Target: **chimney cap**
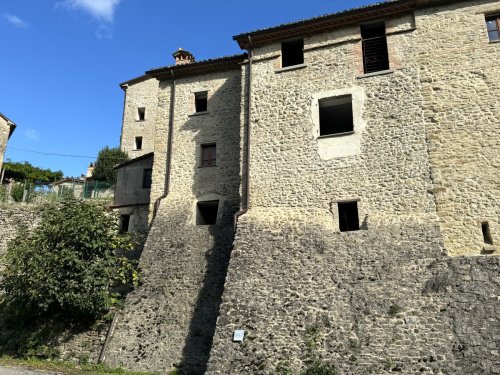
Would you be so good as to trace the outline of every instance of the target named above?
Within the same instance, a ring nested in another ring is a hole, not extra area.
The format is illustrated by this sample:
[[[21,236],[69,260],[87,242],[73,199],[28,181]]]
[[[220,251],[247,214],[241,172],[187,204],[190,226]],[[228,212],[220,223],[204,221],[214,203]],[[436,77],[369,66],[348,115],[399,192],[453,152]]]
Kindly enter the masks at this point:
[[[195,61],[193,54],[188,51],[181,48],[180,48],[172,54],[176,62],[176,65],[183,64],[191,63]]]

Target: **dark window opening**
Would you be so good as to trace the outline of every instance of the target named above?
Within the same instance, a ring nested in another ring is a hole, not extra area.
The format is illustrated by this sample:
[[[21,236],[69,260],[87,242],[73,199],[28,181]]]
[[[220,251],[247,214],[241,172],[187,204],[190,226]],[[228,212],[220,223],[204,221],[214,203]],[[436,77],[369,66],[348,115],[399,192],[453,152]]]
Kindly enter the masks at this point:
[[[197,206],[197,210],[196,225],[212,225],[216,224],[218,211],[219,201],[217,200],[215,201],[210,201],[198,202]]]
[[[145,168],[143,172],[142,187],[145,188],[151,188],[152,182],[152,169],[150,168],[146,169]]]
[[[389,61],[388,50],[385,26],[385,23],[379,23],[375,24],[361,26],[361,32],[363,52],[364,70],[365,74],[389,69]]]
[[[350,132],[354,131],[352,104],[352,97],[350,96],[331,98],[319,99],[319,106],[320,136],[322,136]]]
[[[200,162],[201,167],[215,166],[216,164],[216,144],[203,144],[205,145],[201,145],[201,164]]]
[[[143,137],[135,137],[135,148],[136,150],[140,150],[142,149],[142,145]]]
[[[492,237],[490,231],[489,223],[487,222],[483,222],[481,225],[482,229],[483,239],[485,244],[488,244],[493,245],[493,242]]]
[[[488,34],[489,40],[490,42],[495,41],[500,41],[500,15],[496,15],[498,16],[487,17],[486,19],[486,23]]]
[[[286,67],[291,66],[302,64],[304,63],[304,55],[303,51],[304,45],[303,39],[291,41],[281,43],[282,63],[282,68]]]
[[[208,92],[198,92],[200,93],[195,93],[195,112],[206,112],[208,108]]]
[[[138,121],[144,121],[145,119],[145,108],[143,107],[139,108],[138,109]]]
[[[357,201],[352,202],[338,202],[339,222],[339,227],[341,232],[350,231],[355,231],[359,230],[359,221],[358,212]]]
[[[122,233],[126,233],[129,231],[130,217],[132,215],[121,215],[120,220],[120,232]]]

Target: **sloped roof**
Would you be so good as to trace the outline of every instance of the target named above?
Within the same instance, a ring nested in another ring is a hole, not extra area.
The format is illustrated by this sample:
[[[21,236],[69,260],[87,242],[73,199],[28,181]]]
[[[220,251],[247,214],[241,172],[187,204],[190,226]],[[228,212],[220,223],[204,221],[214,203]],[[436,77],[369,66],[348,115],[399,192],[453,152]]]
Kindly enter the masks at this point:
[[[306,19],[283,24],[277,26],[255,30],[250,32],[240,34],[233,37],[238,43],[241,49],[248,49],[251,47],[257,47],[285,39],[303,36],[309,34],[323,32],[338,28],[378,19],[411,11],[416,8],[433,6],[464,1],[465,0],[386,0],[388,1],[378,2],[368,5]]]
[[[144,160],[150,158],[154,158],[154,152],[150,152],[141,156],[131,159],[125,161],[121,163],[114,166],[113,169],[117,170],[125,166],[133,164],[139,161]]]
[[[247,53],[231,55],[216,58],[203,60],[187,64],[177,65],[171,65],[162,67],[154,68],[146,72],[147,75],[160,79],[172,79],[172,71],[176,77],[184,77],[193,75],[233,69],[239,69],[240,65],[239,64],[247,58]]]
[[[9,137],[9,139],[17,126],[16,124],[7,117],[4,114],[0,113],[0,117],[1,117],[8,123],[6,124],[10,126]]]

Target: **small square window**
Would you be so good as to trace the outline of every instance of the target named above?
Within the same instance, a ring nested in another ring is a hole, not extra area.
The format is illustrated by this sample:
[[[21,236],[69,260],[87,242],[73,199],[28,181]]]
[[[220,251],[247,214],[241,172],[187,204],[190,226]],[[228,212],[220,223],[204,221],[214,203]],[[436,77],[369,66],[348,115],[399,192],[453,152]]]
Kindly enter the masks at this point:
[[[140,121],[144,121],[145,119],[145,107],[142,107],[138,108],[137,116],[137,120]]]
[[[206,201],[197,203],[197,210],[196,225],[212,225],[216,224],[217,220],[219,201],[215,200],[216,201]]]
[[[201,92],[195,93],[195,112],[197,113],[202,112],[206,112],[208,109],[208,93],[206,90],[205,92]]]
[[[325,136],[346,133],[353,132],[354,130],[352,104],[352,95],[338,97],[319,99],[320,136]]]
[[[282,67],[286,67],[303,64],[304,62],[304,52],[303,54],[304,43],[303,38],[299,40],[289,41],[281,43],[281,47]]]
[[[143,172],[142,187],[145,188],[151,188],[152,182],[152,169],[150,168],[146,169],[144,169]]]
[[[356,231],[360,229],[359,224],[359,219],[358,212],[357,201],[350,202],[338,202],[339,223],[339,227],[341,232],[350,231]]]
[[[130,216],[132,215],[121,215],[120,218],[120,233],[125,233],[129,232]]]
[[[379,23],[361,26],[361,32],[363,52],[364,70],[365,74],[381,71],[389,69],[389,61],[388,48],[386,34],[385,23]]]
[[[205,144],[201,145],[201,161],[200,166],[202,167],[215,166],[216,164],[216,144]]]
[[[491,42],[496,41],[500,41],[500,15],[496,15],[498,16],[487,17],[486,20],[486,24],[488,33],[489,41]]]
[[[142,148],[143,137],[138,137],[140,136],[136,137],[135,138],[135,150],[141,150]]]

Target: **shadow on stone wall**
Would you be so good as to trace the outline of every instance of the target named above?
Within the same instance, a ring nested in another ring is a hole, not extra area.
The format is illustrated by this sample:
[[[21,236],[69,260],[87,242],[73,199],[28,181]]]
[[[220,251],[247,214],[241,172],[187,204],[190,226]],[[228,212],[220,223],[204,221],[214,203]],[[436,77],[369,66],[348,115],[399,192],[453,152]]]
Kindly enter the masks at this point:
[[[207,264],[205,274],[203,280],[203,285],[198,294],[196,305],[190,321],[189,332],[185,342],[182,355],[182,362],[179,368],[183,374],[196,375],[200,375],[205,373],[207,366],[220,307],[225,280],[231,252],[232,234],[230,230],[225,230],[222,234],[216,230],[211,230],[214,240],[214,246],[205,252],[205,256]]]
[[[236,100],[231,94],[234,90],[235,83],[230,79],[223,84],[209,99],[208,106],[216,118],[192,117],[182,126],[182,132],[193,132],[194,136],[193,152],[196,157],[196,162],[194,166],[192,191],[194,196],[199,198],[211,194],[215,194],[223,200],[222,213],[216,226],[210,226],[209,231],[213,241],[213,247],[205,251],[206,266],[202,284],[198,294],[193,314],[190,320],[189,330],[182,353],[182,360],[179,369],[183,374],[196,375],[204,374],[207,367],[221,301],[234,238],[233,223],[234,214],[239,210],[240,198],[238,193],[240,177],[240,113],[236,112],[226,115],[217,113],[217,109],[224,110],[229,100]],[[217,148],[217,168],[200,168],[200,144],[216,142]],[[233,106],[238,105],[234,101]]]

